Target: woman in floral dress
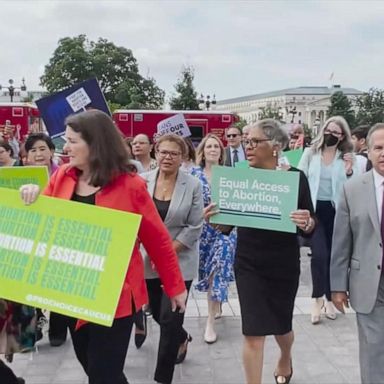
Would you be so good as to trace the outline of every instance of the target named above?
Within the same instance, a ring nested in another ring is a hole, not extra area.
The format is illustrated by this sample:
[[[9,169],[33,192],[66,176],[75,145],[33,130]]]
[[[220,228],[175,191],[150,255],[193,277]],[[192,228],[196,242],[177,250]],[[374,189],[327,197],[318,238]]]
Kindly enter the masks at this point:
[[[205,221],[200,241],[199,281],[196,285],[196,289],[203,292],[207,292],[208,306],[208,317],[204,337],[205,342],[212,344],[218,339],[214,327],[215,316],[221,312],[221,303],[228,301],[228,286],[231,281],[234,281],[233,266],[237,235],[235,229],[227,233],[223,233]],[[213,134],[208,134],[202,141],[197,149],[196,160],[197,167],[192,169],[191,174],[199,178],[202,185],[204,204],[204,208],[211,204],[211,176],[212,166],[217,165],[223,165],[225,153],[223,145],[219,138]]]

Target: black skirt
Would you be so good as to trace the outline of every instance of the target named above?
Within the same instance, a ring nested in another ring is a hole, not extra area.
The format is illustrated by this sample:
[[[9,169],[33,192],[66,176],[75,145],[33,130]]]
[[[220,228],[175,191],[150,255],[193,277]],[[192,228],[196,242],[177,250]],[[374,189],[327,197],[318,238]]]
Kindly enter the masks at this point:
[[[289,233],[267,230],[239,227],[234,268],[242,318],[242,330],[244,335],[249,336],[282,335],[292,331],[292,321],[295,298],[298,289],[300,272],[300,254],[297,233]],[[313,216],[313,207],[311,201],[308,184],[304,174],[300,171],[299,197],[298,204],[298,209],[308,209]]]
[[[286,249],[283,253],[280,249],[275,251],[261,252],[256,250],[252,251],[245,257],[240,253],[236,254],[235,265],[235,272],[236,282],[241,310],[243,334],[247,336],[280,335],[285,334],[292,330],[292,320],[295,298],[299,284],[300,266],[298,247],[297,252]],[[239,228],[239,233],[244,228]],[[255,260],[250,260],[252,256]]]

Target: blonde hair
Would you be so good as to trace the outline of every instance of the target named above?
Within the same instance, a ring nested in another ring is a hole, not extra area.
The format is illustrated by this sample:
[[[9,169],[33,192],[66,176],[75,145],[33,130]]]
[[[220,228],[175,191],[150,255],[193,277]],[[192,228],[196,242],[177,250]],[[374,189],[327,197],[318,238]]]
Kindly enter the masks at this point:
[[[313,152],[319,152],[324,146],[324,132],[330,123],[334,123],[338,125],[341,130],[344,137],[338,144],[337,148],[341,153],[343,155],[353,150],[353,144],[352,144],[350,128],[346,120],[341,116],[332,116],[326,120],[324,124],[321,128],[317,136],[313,139],[311,148]]]
[[[223,143],[217,135],[210,133],[209,132],[202,140],[198,146],[196,150],[196,165],[201,167],[204,168],[205,166],[204,150],[206,143],[210,138],[214,139],[219,143],[220,149],[221,154],[219,160],[219,165],[223,165],[225,161],[225,151]]]

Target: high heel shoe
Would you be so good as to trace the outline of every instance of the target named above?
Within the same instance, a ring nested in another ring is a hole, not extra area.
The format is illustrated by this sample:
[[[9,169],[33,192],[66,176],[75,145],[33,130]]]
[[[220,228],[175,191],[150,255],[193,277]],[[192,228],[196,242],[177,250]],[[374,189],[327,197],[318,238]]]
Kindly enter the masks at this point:
[[[144,312],[142,312],[143,320],[143,324],[142,322],[143,329],[141,329],[136,323],[136,330],[139,329],[142,331],[144,331],[144,333],[135,333],[135,345],[138,350],[141,347],[145,341],[147,334],[147,317]]]
[[[185,360],[188,348],[188,343],[192,342],[192,337],[189,333],[184,343],[181,344],[179,348],[179,351],[177,357],[175,361],[175,364],[179,364],[183,362]],[[181,349],[181,353],[180,351]]]
[[[290,374],[286,376],[278,374],[275,371],[274,375],[275,383],[278,384],[289,384],[293,374],[292,360],[290,364],[291,368],[291,372]]]
[[[324,305],[324,299],[322,298],[315,298],[314,301],[313,306],[311,312],[311,320],[312,324],[317,324],[321,321],[320,320],[321,311]]]
[[[335,310],[335,308],[332,302],[330,301],[326,301],[325,306],[325,315],[328,319],[335,320],[337,317]]]

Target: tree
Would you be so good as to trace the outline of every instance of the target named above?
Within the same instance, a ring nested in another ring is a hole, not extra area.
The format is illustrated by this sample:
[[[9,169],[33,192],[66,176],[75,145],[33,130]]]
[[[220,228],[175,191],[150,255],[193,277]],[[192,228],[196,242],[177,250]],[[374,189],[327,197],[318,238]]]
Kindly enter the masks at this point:
[[[240,116],[236,114],[236,115],[238,119],[238,121],[230,126],[233,126],[237,128],[241,129],[245,126],[248,125],[248,124],[247,120],[246,120]]]
[[[330,101],[331,103],[328,109],[327,113],[327,117],[337,116],[341,116],[345,118],[349,125],[351,129],[355,126],[355,114],[352,108],[352,104],[346,95],[341,91],[337,91],[332,94]]]
[[[282,117],[281,114],[280,109],[277,105],[269,103],[266,107],[262,107],[260,108],[261,112],[258,119],[261,120],[271,118],[269,119],[274,119],[280,121],[281,121]]]
[[[194,70],[192,66],[187,66],[182,69],[180,78],[174,87],[178,95],[173,95],[170,100],[170,105],[171,109],[180,110],[199,110],[199,103],[197,99],[197,93],[194,88],[193,82],[194,78]]]
[[[372,88],[369,91],[364,93],[356,98],[356,105],[358,111],[356,115],[356,121],[358,125],[367,125],[371,126],[379,122],[384,122],[384,90]]]
[[[96,77],[107,101],[131,108],[156,109],[161,108],[164,103],[165,92],[159,88],[153,78],[144,78],[140,75],[137,62],[130,50],[124,47],[119,47],[105,39],[99,38],[97,42],[88,40],[84,34],[72,38],[66,37],[59,40],[58,45],[50,59],[49,64],[45,66],[44,74],[40,79],[42,85],[51,93],[56,92],[90,78]]]

